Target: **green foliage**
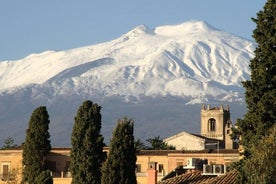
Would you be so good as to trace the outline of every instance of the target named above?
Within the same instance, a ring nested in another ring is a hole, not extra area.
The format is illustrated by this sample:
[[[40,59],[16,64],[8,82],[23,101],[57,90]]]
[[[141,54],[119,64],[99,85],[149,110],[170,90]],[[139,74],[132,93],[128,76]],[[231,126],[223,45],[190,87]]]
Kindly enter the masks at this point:
[[[257,18],[252,20],[257,24],[256,28],[253,32],[253,38],[257,41],[257,46],[255,50],[255,56],[251,61],[250,65],[251,71],[251,79],[244,82],[243,84],[246,90],[245,94],[245,98],[248,110],[243,119],[238,121],[237,124],[238,129],[234,131],[233,139],[234,138],[241,136],[240,142],[244,149],[244,160],[241,161],[238,168],[240,177],[240,183],[265,183],[270,180],[272,171],[275,172],[269,163],[266,159],[271,158],[270,162],[275,162],[276,157],[270,157],[269,154],[264,151],[265,156],[259,150],[263,150],[259,147],[270,148],[262,144],[267,143],[263,138],[269,137],[269,129],[276,124],[276,26],[276,0],[267,0],[267,1],[263,9],[257,13]],[[262,163],[266,163],[268,165],[263,165]]]
[[[94,104],[90,101],[85,101],[79,108],[76,116],[71,139],[72,146],[71,155],[71,163],[70,167],[72,175],[72,184],[100,184],[101,174],[101,168],[102,164],[106,158],[106,154],[103,152],[104,142],[103,144],[104,137],[100,134],[101,126],[101,115],[100,113],[101,107],[96,104]]]
[[[261,137],[266,135],[269,129],[276,121],[276,27],[275,29],[276,21],[276,9],[275,0],[268,0],[264,7],[264,10],[259,12],[257,15],[257,19],[252,20],[258,25],[253,32],[253,36],[258,44],[258,45],[255,51],[255,57],[251,61],[250,67],[251,69],[251,80],[245,81],[243,84],[246,90],[245,97],[248,110],[243,120],[239,121],[238,124],[242,138],[241,142],[245,149],[250,149],[251,145],[257,143]]]
[[[27,130],[26,135],[25,143],[23,143],[23,176],[22,183],[26,182],[31,183],[45,170],[45,158],[51,149],[50,139],[50,135],[48,131],[49,127],[49,116],[47,110],[45,106],[41,106],[34,110],[29,121],[29,126]]]
[[[134,146],[137,151],[141,150],[146,148],[145,144],[139,139],[138,139],[134,141]]]
[[[169,145],[160,138],[160,136],[159,136],[152,138],[145,140],[151,144],[151,145],[150,149],[159,150],[175,150],[175,147],[171,145]]]
[[[133,120],[126,118],[123,119],[119,120],[117,126],[113,132],[113,135],[111,140],[110,147],[109,155],[106,162],[104,164],[102,170],[103,175],[102,176],[102,184],[137,184],[135,172],[136,160],[136,150],[134,144],[134,138],[133,134],[134,128],[134,124]]]
[[[53,179],[49,170],[46,170],[42,172],[41,173],[36,179],[34,182],[34,184],[53,184]]]
[[[7,138],[4,142],[4,144],[2,148],[1,149],[3,150],[10,149],[18,147],[18,145],[14,143],[14,139],[13,139],[9,137],[10,138]]]
[[[268,183],[271,184],[276,183],[276,123],[271,129],[270,134],[267,136],[263,137],[258,145],[254,145],[251,152],[250,157],[243,160],[242,159],[242,163],[239,167],[240,172],[241,170],[240,176],[239,174],[240,183],[249,183],[264,184]]]

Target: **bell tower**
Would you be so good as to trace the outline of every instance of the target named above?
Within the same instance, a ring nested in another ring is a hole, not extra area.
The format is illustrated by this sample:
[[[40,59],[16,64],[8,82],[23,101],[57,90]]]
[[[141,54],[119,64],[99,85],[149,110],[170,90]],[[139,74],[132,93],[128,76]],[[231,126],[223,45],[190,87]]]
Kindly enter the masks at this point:
[[[202,105],[201,112],[201,135],[208,138],[213,139],[224,141],[224,147],[228,149],[232,149],[230,145],[232,144],[233,146],[233,142],[230,137],[230,130],[232,126],[232,124],[230,120],[230,110],[228,105],[224,108],[223,104],[218,107],[212,107],[211,109],[210,105],[204,106],[206,105]]]

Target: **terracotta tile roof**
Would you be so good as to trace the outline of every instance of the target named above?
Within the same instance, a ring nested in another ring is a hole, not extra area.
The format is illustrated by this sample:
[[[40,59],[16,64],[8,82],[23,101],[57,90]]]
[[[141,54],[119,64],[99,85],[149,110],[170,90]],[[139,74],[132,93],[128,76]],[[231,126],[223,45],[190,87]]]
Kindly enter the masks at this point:
[[[226,175],[221,175],[215,178],[214,179],[211,183],[207,183],[210,184],[236,184],[237,182],[236,178],[237,179],[238,172],[236,171],[231,171],[225,174]],[[203,182],[202,184],[204,184]]]
[[[199,183],[211,181],[211,179],[217,177],[213,175],[202,175],[201,171],[195,171],[193,172],[184,174],[171,178],[168,179],[163,181],[158,182],[158,184],[199,184]]]
[[[224,175],[217,176],[215,175],[202,175],[202,172],[200,171],[195,171],[193,172],[184,174],[158,182],[158,184],[234,184],[238,183],[236,181],[237,173],[236,171],[232,171],[227,173]]]

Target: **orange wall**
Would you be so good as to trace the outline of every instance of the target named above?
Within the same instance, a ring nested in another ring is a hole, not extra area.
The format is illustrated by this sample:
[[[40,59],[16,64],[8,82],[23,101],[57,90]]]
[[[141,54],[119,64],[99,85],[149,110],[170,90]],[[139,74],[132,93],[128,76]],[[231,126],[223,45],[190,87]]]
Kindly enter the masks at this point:
[[[239,159],[239,155],[238,151],[234,151],[227,153],[195,153],[197,152],[191,153],[173,152],[167,151],[151,151],[143,153],[137,156],[137,160],[136,164],[141,164],[141,172],[137,173],[137,180],[138,184],[147,184],[147,171],[149,167],[149,162],[157,162],[157,171],[159,167],[159,163],[163,165],[163,172],[158,172],[158,181],[165,175],[173,170],[177,167],[177,164],[181,162],[185,165],[187,164],[187,159],[190,158],[208,159],[209,165],[210,163],[221,164],[228,164]],[[22,167],[22,150],[0,150],[0,164],[5,163],[10,163],[10,169],[16,168],[19,169],[19,174],[21,177]],[[70,161],[70,149],[66,148],[56,149],[55,147],[47,157],[47,161],[48,160],[56,162],[56,170],[62,172],[66,166],[66,162]],[[72,178],[58,178],[54,177],[54,184],[71,184]],[[0,184],[6,183],[0,180]],[[21,181],[20,177],[17,181]],[[2,172],[0,167],[0,174]]]
[[[3,164],[7,164],[9,165],[9,169],[10,171],[14,171],[15,174],[16,172],[16,178],[15,178],[20,184],[22,172],[22,150],[0,150],[0,174],[2,174]],[[0,184],[2,184],[7,183],[1,179],[0,182]]]

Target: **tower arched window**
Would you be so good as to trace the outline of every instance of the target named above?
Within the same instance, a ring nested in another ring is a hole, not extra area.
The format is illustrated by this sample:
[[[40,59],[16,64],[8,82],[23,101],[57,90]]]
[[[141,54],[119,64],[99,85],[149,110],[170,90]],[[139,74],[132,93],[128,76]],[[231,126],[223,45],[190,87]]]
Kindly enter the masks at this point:
[[[216,131],[216,120],[213,118],[212,118],[208,120],[208,131]]]

